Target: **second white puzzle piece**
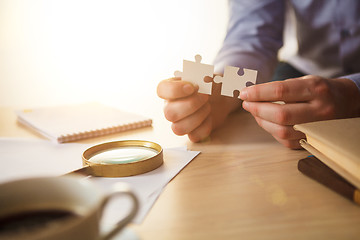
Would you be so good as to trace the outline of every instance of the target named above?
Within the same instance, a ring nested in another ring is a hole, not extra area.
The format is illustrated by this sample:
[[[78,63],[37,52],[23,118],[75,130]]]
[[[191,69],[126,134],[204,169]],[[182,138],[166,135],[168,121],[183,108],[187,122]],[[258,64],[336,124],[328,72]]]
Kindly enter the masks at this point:
[[[235,95],[235,91],[239,92],[249,84],[255,84],[256,79],[257,75],[257,70],[245,69],[243,75],[238,75],[239,68],[230,66],[226,66],[225,68],[223,77],[221,76],[215,76],[213,80],[216,83],[222,83],[221,90],[221,95],[232,97],[236,96]]]

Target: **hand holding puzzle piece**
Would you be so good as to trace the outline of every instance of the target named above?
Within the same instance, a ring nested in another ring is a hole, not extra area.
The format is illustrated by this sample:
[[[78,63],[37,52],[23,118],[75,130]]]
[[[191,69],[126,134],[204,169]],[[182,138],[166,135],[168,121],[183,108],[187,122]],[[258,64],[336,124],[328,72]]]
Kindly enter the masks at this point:
[[[201,63],[202,59],[200,55],[195,55],[195,62],[190,61],[186,60],[183,61],[183,72],[175,71],[174,76],[183,78],[182,80],[190,82],[199,86],[199,93],[211,94],[212,82],[206,82],[204,79],[207,77],[211,77],[215,83],[222,83],[221,91],[221,95],[232,97],[236,96],[234,95],[235,91],[240,91],[244,88],[249,84],[255,84],[257,75],[257,70],[245,69],[243,75],[238,75],[239,68],[230,66],[226,66],[224,72],[224,76],[216,76],[213,78],[214,71],[214,67],[215,66]]]

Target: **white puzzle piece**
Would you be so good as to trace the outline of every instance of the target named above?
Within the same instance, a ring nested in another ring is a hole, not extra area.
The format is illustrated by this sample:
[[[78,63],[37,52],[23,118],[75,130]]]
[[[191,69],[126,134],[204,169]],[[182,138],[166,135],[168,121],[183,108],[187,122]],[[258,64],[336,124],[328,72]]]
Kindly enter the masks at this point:
[[[177,77],[181,77],[183,79],[182,80],[190,82],[199,86],[199,93],[209,94],[210,96],[212,87],[212,82],[205,82],[204,78],[207,77],[213,77],[214,70],[214,66],[212,65],[205,64],[201,63],[202,58],[200,55],[196,55],[195,58],[195,62],[190,61],[186,60],[183,60],[183,72],[177,71],[173,74]]]
[[[255,84],[257,75],[257,71],[255,70],[248,69],[244,69],[244,74],[240,76],[241,75],[238,75],[239,68],[230,66],[226,66],[224,70],[224,76],[215,76],[213,80],[216,83],[222,83],[221,90],[221,95],[229,96],[230,97],[234,97],[234,91],[237,91],[236,90],[240,92],[243,88],[245,88],[247,83],[250,83]]]

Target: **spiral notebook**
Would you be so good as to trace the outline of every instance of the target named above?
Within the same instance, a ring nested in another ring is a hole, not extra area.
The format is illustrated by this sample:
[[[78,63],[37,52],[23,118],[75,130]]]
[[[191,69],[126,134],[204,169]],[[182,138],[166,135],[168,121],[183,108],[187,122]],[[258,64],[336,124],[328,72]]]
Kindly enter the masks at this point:
[[[67,105],[61,106],[47,107],[17,111],[18,122],[36,131],[46,137],[54,141],[61,143],[70,142],[87,138],[90,138],[144,127],[151,126],[152,120],[147,117],[133,113],[122,111],[118,109],[103,105],[99,103],[84,103],[86,104]]]

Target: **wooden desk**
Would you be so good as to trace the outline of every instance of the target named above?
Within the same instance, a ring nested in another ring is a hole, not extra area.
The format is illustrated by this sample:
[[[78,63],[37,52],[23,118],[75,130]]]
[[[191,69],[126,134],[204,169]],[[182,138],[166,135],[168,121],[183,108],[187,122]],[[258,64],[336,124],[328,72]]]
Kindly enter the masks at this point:
[[[107,139],[131,139],[138,138],[156,141],[166,147],[182,144],[187,144],[190,149],[203,151],[183,171],[170,182],[142,224],[138,226],[132,226],[141,239],[329,239],[359,239],[360,233],[360,207],[356,205],[300,173],[297,169],[297,161],[309,154],[305,151],[286,149],[260,128],[249,114],[240,112],[231,116],[223,128],[215,131],[207,142],[197,144],[193,144],[187,141],[186,137],[179,137],[172,134],[168,123],[160,116],[154,122],[154,127],[111,136]],[[15,117],[11,109],[0,108],[0,136],[37,138],[37,136],[16,124]],[[98,142],[103,139],[86,140],[85,142]]]

